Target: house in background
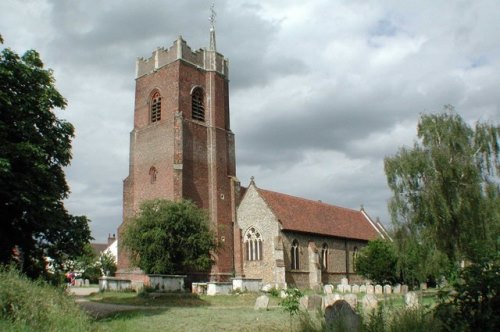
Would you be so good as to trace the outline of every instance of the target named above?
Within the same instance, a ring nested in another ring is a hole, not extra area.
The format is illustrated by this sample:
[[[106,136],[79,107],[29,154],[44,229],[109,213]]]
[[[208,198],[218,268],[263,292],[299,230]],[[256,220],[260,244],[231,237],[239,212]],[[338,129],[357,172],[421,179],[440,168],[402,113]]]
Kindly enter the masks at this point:
[[[108,234],[108,236],[107,243],[92,243],[90,244],[96,257],[98,257],[103,253],[107,251],[108,251],[112,254],[116,262],[117,256],[117,244],[118,242],[115,234],[111,235],[112,234]]]

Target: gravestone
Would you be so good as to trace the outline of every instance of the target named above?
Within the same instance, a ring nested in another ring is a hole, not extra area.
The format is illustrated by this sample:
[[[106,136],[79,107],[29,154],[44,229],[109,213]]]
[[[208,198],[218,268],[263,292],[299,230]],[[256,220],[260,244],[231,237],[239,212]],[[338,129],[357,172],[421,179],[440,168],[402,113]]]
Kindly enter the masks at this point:
[[[271,284],[267,284],[263,286],[261,290],[264,292],[268,293],[273,287]]]
[[[287,297],[287,294],[285,290],[280,290],[280,298],[282,298],[282,299]]]
[[[356,310],[357,305],[358,301],[357,296],[354,294],[347,294],[344,296],[344,300],[350,305],[352,309]]]
[[[367,294],[363,297],[362,302],[362,303],[364,311],[371,311],[377,309],[378,305],[378,300],[376,296],[372,294]]]
[[[360,318],[347,302],[343,300],[339,300],[332,305],[327,307],[324,314],[326,325],[327,330],[333,329],[337,330],[338,329],[345,331],[359,331],[361,321]]]
[[[428,286],[427,288],[427,283],[421,283],[420,285],[420,289],[423,290],[427,290]]]
[[[265,295],[262,295],[257,298],[255,303],[254,310],[258,310],[262,309],[266,310],[268,309],[269,301],[269,297]]]
[[[406,308],[410,309],[414,309],[418,308],[419,304],[419,301],[417,293],[413,292],[409,292],[405,295],[404,300],[405,298],[405,304]]]
[[[401,288],[401,293],[404,294],[408,293],[408,285],[402,285]]]
[[[342,284],[338,284],[337,287],[337,291],[341,293],[345,292],[344,291],[344,285]]]
[[[334,289],[334,286],[330,284],[326,284],[328,285],[324,285],[324,293],[327,294],[332,294]]]
[[[310,295],[309,297],[308,295],[307,310],[316,310],[321,309],[322,305],[322,297],[319,295]]]
[[[389,285],[384,285],[383,290],[384,294],[392,294],[392,287]]]
[[[347,278],[345,277],[341,279],[341,284],[344,285],[348,285],[349,283]]]
[[[393,289],[393,293],[396,294],[400,294],[401,292],[401,286],[400,284],[396,284]]]
[[[349,285],[344,285],[343,288],[344,293],[350,293],[351,291],[351,286]]]
[[[352,293],[356,294],[360,292],[360,286],[355,284],[356,285],[353,285],[351,289]]]
[[[375,288],[375,294],[381,294],[383,293],[383,289],[381,285],[376,285]]]
[[[84,281],[84,285],[86,286],[90,286],[90,280],[89,279],[85,279]]]
[[[336,293],[332,294],[327,294],[323,299],[323,304],[325,308],[331,305],[333,305],[336,301],[341,300],[342,300],[342,296],[340,294]]]
[[[366,293],[367,291],[367,286],[365,285],[361,285],[359,288],[359,292],[362,293]]]
[[[370,284],[368,285],[366,285],[366,293],[369,294],[374,294],[374,286]]]

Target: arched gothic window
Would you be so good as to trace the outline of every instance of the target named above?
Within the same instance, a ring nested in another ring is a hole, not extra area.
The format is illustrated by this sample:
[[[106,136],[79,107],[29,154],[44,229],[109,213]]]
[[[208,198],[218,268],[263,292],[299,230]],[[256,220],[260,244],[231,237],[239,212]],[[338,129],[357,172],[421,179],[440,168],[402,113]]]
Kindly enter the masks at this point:
[[[353,250],[353,271],[356,272],[356,262],[358,254],[358,248],[355,246]]]
[[[249,261],[255,261],[263,259],[263,242],[262,237],[259,231],[254,227],[250,227],[247,231],[244,238],[245,243],[246,255],[246,259]]]
[[[205,121],[204,99],[204,97],[203,90],[199,87],[197,87],[193,90],[192,95],[192,118],[195,120],[201,121]]]
[[[328,246],[325,242],[322,246],[321,255],[321,267],[323,271],[327,271],[328,267]]]
[[[161,96],[160,94],[157,90],[152,96],[150,102],[150,119],[151,123],[158,122],[161,118]]]
[[[152,166],[149,171],[150,181],[151,185],[152,184],[156,182],[157,175],[157,171],[155,167],[153,166]]]
[[[299,244],[297,240],[293,240],[291,250],[291,269],[294,270],[298,270],[299,268]]]

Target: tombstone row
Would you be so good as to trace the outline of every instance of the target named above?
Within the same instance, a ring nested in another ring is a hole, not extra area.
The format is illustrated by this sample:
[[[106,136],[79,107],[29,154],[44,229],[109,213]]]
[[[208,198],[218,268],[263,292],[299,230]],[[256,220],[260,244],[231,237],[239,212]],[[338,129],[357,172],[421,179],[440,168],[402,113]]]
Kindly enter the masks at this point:
[[[398,284],[393,286],[387,284],[383,286],[381,285],[373,285],[369,284],[363,285],[351,285],[343,283],[336,286],[339,293],[352,293],[356,294],[360,293],[373,294],[406,294],[409,290],[407,285],[402,285]],[[328,284],[323,286],[324,294],[331,294],[334,292],[335,288],[332,284]]]

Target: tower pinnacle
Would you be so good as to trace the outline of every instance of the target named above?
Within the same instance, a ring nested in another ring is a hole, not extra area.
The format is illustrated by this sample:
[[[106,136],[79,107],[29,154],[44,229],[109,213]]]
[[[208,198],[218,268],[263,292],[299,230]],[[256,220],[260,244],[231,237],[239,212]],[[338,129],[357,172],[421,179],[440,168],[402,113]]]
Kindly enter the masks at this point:
[[[215,3],[212,3],[211,8],[210,6],[211,14],[209,18],[210,24],[210,41],[209,50],[214,51],[216,51],[216,47],[215,28],[215,19],[216,13],[214,9]]]

